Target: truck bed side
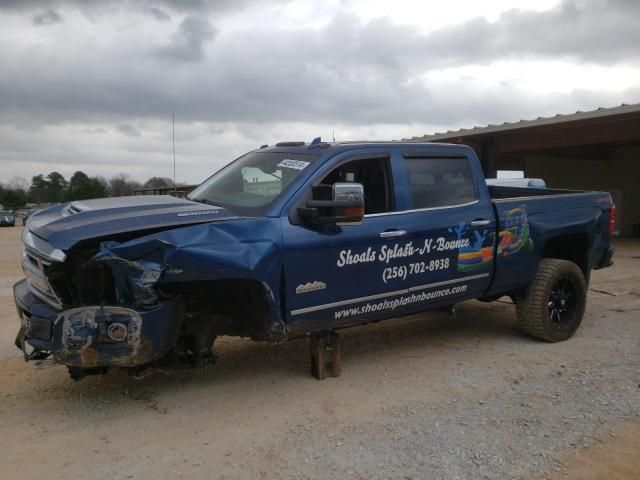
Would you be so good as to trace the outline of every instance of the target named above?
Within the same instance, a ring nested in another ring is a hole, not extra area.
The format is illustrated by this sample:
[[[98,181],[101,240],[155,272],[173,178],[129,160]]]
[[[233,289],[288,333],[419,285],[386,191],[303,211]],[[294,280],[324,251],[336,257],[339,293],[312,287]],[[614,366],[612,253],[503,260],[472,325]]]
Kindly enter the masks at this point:
[[[535,275],[541,258],[560,258],[573,261],[581,268],[588,283],[590,271],[600,266],[610,249],[609,212],[612,205],[610,195],[605,192],[593,192],[505,187],[490,187],[489,189],[497,219],[496,245],[493,281],[486,296],[490,297],[520,290],[528,285]]]

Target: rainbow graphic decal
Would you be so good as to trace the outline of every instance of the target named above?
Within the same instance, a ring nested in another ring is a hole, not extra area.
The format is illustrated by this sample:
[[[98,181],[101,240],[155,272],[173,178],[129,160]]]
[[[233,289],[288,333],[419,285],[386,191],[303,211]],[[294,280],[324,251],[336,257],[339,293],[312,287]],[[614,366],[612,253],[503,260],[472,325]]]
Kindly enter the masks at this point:
[[[517,253],[523,249],[531,250],[533,247],[533,242],[530,236],[528,220],[526,210],[526,206],[522,205],[506,212],[504,219],[505,228],[499,232],[498,250],[497,254],[501,256],[509,256]]]
[[[529,234],[529,227],[526,206],[522,205],[504,213],[503,221],[505,227],[498,234],[497,256],[507,256],[515,254],[523,249],[531,250],[534,246]],[[472,230],[474,238],[470,238],[470,246],[460,248],[458,255],[457,270],[463,272],[478,270],[488,267],[494,257],[494,246],[495,232],[484,230]],[[456,234],[458,240],[470,235],[468,224],[461,223],[458,227],[449,228],[448,232]]]
[[[472,230],[473,238],[469,238],[470,242],[469,246],[460,248],[458,255],[457,270],[463,272],[472,271],[485,268],[492,262],[494,253],[493,242],[494,244],[495,233],[485,228],[485,230]],[[469,225],[462,223],[457,227],[449,228],[448,231],[457,235],[457,239],[462,239],[469,235]]]
[[[476,250],[471,250],[469,246],[464,250],[461,249],[458,256],[458,263],[457,270],[465,272],[485,268],[493,259],[493,252],[494,250],[492,246],[486,246]],[[491,233],[491,237],[495,236]]]

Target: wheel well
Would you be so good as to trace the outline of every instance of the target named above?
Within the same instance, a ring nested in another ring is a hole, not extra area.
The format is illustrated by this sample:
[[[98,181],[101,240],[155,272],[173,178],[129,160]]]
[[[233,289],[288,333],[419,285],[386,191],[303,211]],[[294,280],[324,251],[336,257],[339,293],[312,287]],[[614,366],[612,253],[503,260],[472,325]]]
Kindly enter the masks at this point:
[[[271,338],[280,330],[281,318],[272,318],[269,298],[271,294],[267,287],[257,280],[241,279],[228,279],[202,282],[188,282],[163,286],[162,293],[173,297],[178,296],[183,300],[185,309],[184,322],[186,331],[213,328],[214,335],[224,335],[250,337],[254,339],[266,339]]]
[[[585,279],[589,278],[588,254],[589,248],[588,236],[584,233],[571,234],[554,237],[546,241],[542,255],[543,258],[556,258],[570,261],[578,265],[584,275]]]

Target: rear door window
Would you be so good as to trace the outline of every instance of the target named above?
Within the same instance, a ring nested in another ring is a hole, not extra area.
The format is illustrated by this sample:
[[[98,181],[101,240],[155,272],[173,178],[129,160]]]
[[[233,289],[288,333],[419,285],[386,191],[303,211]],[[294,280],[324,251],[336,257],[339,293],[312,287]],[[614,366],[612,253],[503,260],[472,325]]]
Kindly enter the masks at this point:
[[[414,209],[431,208],[460,205],[477,200],[472,173],[469,167],[468,159],[463,157],[447,158],[422,157],[418,156],[406,156],[405,161],[411,187],[411,193]]]

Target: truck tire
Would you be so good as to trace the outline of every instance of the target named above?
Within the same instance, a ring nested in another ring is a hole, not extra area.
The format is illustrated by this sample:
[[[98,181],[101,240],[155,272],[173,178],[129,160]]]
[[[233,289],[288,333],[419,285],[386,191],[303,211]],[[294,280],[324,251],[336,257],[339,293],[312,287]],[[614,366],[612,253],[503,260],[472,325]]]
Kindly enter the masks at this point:
[[[542,258],[535,277],[526,290],[525,295],[516,302],[516,309],[518,322],[521,329],[530,336],[550,342],[557,342],[566,340],[573,335],[581,323],[586,306],[587,288],[583,273],[577,265],[570,261],[550,258]]]

